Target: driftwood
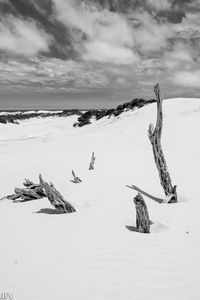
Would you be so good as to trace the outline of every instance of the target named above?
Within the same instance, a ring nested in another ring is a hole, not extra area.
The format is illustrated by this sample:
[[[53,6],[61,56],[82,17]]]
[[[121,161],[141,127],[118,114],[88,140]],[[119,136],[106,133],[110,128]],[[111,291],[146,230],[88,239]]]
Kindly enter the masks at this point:
[[[52,183],[49,184],[43,180],[41,175],[39,175],[39,178],[41,186],[43,187],[50,203],[61,213],[71,213],[76,211],[74,207],[68,202],[67,202],[59,192],[54,186]]]
[[[130,188],[144,195],[157,202],[161,204],[164,203],[169,203],[171,199],[174,196],[172,195],[168,196],[163,199],[161,198],[156,197],[148,193],[143,190],[142,190],[136,186],[132,185],[133,186],[126,185],[126,187]]]
[[[96,157],[94,156],[94,152],[92,152],[92,154],[91,161],[89,166],[89,170],[93,170],[94,168],[94,164]]]
[[[150,233],[150,224],[152,224],[152,223],[149,218],[149,215],[147,207],[145,202],[141,194],[139,192],[133,200],[134,204],[135,204],[136,212],[136,224],[138,232],[145,233]]]
[[[15,194],[10,195],[6,196],[6,198],[14,201],[15,202],[21,202],[28,201],[32,200],[39,199],[46,196],[46,195],[43,190],[43,189],[40,184],[36,184],[29,180],[30,179],[25,179],[25,182],[22,184],[26,187],[24,188],[15,188]]]
[[[83,181],[78,177],[76,176],[73,170],[72,169],[72,174],[74,178],[73,180],[70,180],[71,182],[76,183],[80,183]]]
[[[157,83],[154,87],[154,91],[156,96],[157,102],[157,120],[155,130],[153,124],[150,124],[148,133],[150,141],[152,145],[154,157],[157,169],[158,169],[160,180],[160,182],[164,190],[166,196],[169,197],[171,194],[172,196],[170,200],[169,203],[173,203],[177,202],[177,199],[176,186],[173,186],[172,183],[169,173],[167,169],[166,161],[164,155],[161,145],[161,137],[163,122],[162,104],[163,100],[161,100],[160,95],[160,89],[158,84]]]
[[[26,181],[22,184],[26,187],[29,187],[34,185],[34,183],[28,179],[24,178],[26,179],[23,179]]]

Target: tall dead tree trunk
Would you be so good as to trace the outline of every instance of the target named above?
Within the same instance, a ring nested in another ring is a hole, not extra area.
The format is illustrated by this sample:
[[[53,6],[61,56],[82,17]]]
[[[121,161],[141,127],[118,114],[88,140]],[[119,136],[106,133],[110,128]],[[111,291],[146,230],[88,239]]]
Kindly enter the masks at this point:
[[[161,137],[163,122],[162,104],[163,100],[161,100],[160,95],[160,89],[158,84],[157,83],[154,87],[154,91],[156,96],[157,102],[157,120],[155,130],[153,124],[150,124],[148,133],[151,144],[152,144],[154,157],[157,169],[158,169],[160,180],[160,182],[164,190],[166,196],[174,195],[170,199],[169,203],[173,203],[177,202],[177,199],[176,186],[173,186],[172,183],[169,173],[167,169],[166,161],[164,155],[161,145]]]
[[[61,213],[71,213],[76,211],[74,207],[68,202],[67,202],[59,192],[54,186],[51,182],[51,184],[49,184],[43,180],[41,175],[39,175],[39,177],[41,185],[44,189],[50,203]]]
[[[94,155],[94,151],[92,154],[91,161],[89,166],[89,170],[93,170],[94,168],[94,164],[96,157]]]
[[[139,192],[133,200],[134,204],[135,204],[136,212],[136,225],[139,232],[144,233],[150,233],[150,224],[152,224],[151,220],[150,222],[148,210],[145,202],[141,194]]]

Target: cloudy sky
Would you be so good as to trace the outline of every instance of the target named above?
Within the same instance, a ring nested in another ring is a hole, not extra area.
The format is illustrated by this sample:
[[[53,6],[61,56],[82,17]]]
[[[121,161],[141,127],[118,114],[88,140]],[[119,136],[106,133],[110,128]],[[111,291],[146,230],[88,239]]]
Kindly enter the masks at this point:
[[[78,108],[113,107],[120,103],[131,100],[136,97],[153,98],[152,85],[158,81],[162,88],[163,97],[200,97],[200,0],[0,0],[0,109],[59,108]]]

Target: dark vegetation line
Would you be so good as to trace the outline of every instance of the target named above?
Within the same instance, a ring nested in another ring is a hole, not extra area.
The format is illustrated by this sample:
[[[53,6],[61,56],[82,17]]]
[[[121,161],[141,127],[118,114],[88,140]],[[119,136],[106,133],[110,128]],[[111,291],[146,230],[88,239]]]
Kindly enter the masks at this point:
[[[84,114],[83,112],[79,118],[78,116],[77,122],[73,125],[74,127],[78,126],[81,127],[88,124],[91,124],[91,118],[96,118],[94,119],[98,120],[106,116],[110,117],[113,116],[118,116],[125,111],[132,110],[136,108],[140,108],[146,105],[157,101],[154,99],[149,100],[145,100],[141,98],[136,98],[129,102],[127,102],[118,106],[114,109],[91,110],[87,110]]]
[[[52,116],[57,117],[65,117],[73,115],[81,115],[81,111],[77,109],[72,109],[74,110],[63,110],[62,112],[40,113],[41,112],[26,113],[26,112],[14,114],[10,113],[7,115],[1,115],[0,118],[0,123],[4,123],[5,124],[10,123],[19,124],[19,122],[17,121],[24,120],[34,118],[40,118],[40,117],[44,118]]]
[[[141,98],[136,98],[129,102],[124,103],[118,106],[114,109],[101,109],[97,110],[97,109],[86,110],[86,112],[82,112],[82,111],[78,109],[64,110],[61,112],[42,113],[38,112],[28,113],[23,112],[23,113],[3,115],[0,116],[0,123],[6,124],[8,123],[19,124],[19,122],[17,121],[24,120],[34,118],[40,118],[40,117],[44,118],[52,116],[57,117],[67,117],[73,115],[77,115],[79,116],[77,120],[78,121],[73,124],[74,127],[81,127],[85,125],[91,124],[91,118],[96,118],[94,119],[98,120],[106,116],[110,117],[113,116],[118,116],[125,111],[132,110],[136,108],[140,108],[146,105],[157,101],[154,99],[149,100],[145,100]]]

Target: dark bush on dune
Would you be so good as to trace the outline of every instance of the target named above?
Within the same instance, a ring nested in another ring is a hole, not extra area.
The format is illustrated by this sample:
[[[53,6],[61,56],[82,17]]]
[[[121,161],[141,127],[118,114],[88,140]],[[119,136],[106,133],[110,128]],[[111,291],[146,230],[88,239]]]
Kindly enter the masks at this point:
[[[84,113],[79,117],[77,121],[73,126],[76,127],[76,126],[81,127],[83,126],[91,123],[91,119],[92,117],[98,120],[106,116],[111,117],[112,115],[116,117],[117,116],[118,116],[125,111],[132,110],[136,108],[140,108],[144,106],[145,105],[155,102],[155,99],[147,100],[145,100],[141,98],[136,98],[129,102],[124,103],[116,107],[118,108],[114,109],[109,109],[93,110],[89,110]]]
[[[33,118],[37,118],[56,117],[67,117],[72,115],[76,115],[79,116],[77,120],[78,121],[73,124],[74,127],[81,127],[86,125],[91,124],[91,119],[94,118],[95,120],[99,120],[102,118],[107,116],[109,119],[112,115],[113,116],[117,117],[118,116],[125,111],[132,110],[138,108],[140,108],[148,104],[155,102],[155,99],[147,100],[145,100],[141,98],[136,98],[129,102],[127,102],[117,106],[115,109],[103,109],[95,110],[97,109],[90,110],[84,111],[86,112],[81,112],[81,110],[75,109],[68,110],[64,110],[61,112],[53,112],[49,113],[49,112],[44,113],[35,111],[36,112],[27,112],[15,114],[11,114],[5,115],[0,116],[0,123],[6,124],[8,123],[19,124],[19,122],[17,121],[24,120]]]

